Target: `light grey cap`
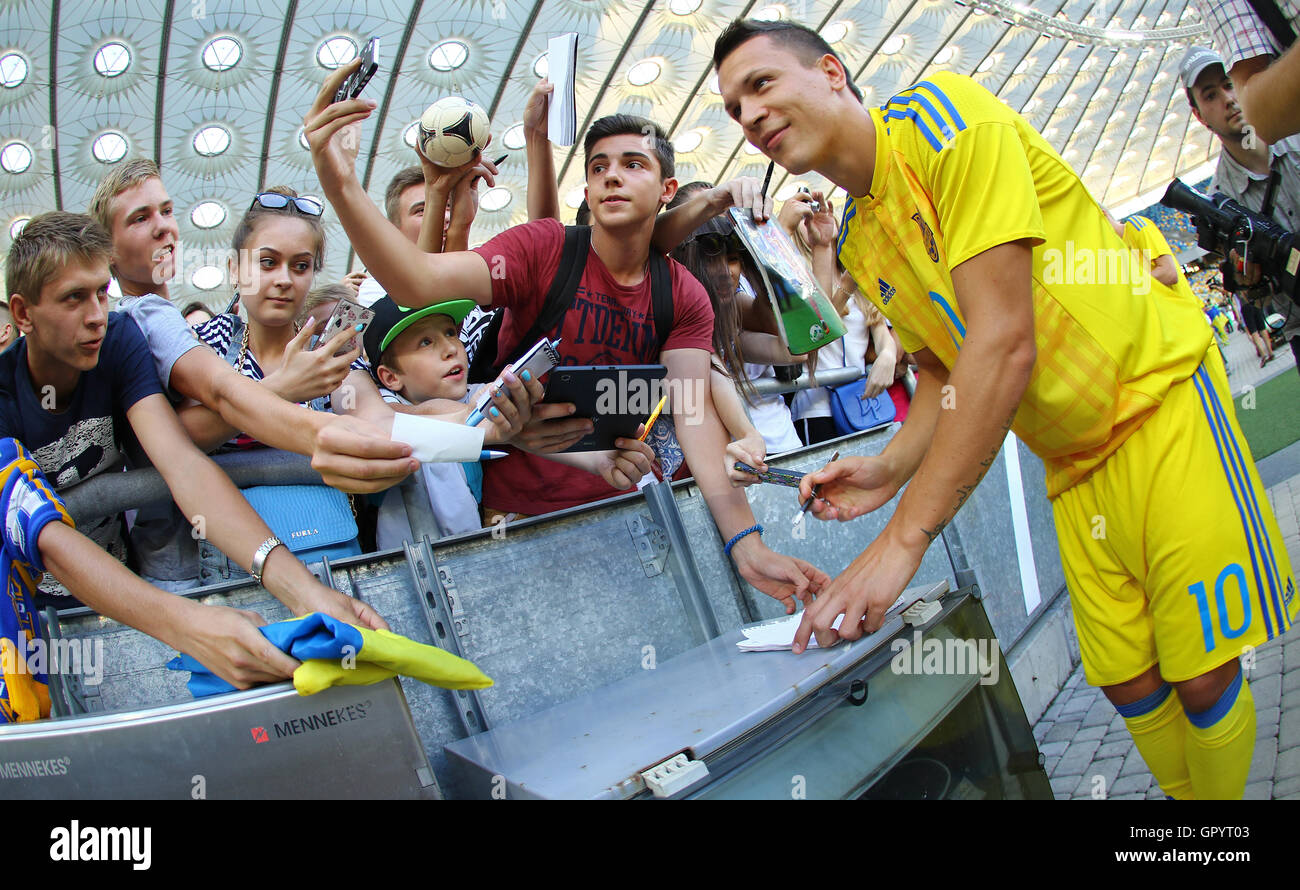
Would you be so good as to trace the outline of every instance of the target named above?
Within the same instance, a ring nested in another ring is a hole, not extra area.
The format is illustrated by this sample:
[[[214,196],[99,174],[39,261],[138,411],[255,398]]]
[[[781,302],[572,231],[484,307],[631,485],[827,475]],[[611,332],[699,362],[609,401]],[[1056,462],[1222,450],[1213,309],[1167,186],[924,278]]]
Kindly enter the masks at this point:
[[[1213,65],[1218,65],[1227,70],[1220,55],[1212,49],[1201,47],[1191,47],[1183,58],[1180,68],[1180,76],[1185,87],[1191,90],[1202,72]]]

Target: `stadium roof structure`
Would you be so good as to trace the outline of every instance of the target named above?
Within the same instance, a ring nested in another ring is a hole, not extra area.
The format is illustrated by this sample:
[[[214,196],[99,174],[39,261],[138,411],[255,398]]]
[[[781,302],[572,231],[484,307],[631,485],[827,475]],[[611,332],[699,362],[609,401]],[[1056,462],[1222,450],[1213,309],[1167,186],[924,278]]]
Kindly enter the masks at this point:
[[[710,61],[714,39],[735,16],[792,19],[819,30],[841,55],[870,103],[881,104],[897,91],[941,68],[971,75],[1028,118],[1080,173],[1096,197],[1108,206],[1142,206],[1175,175],[1190,174],[1218,156],[1217,142],[1191,117],[1177,71],[1185,47],[1209,41],[1194,5],[1166,0],[1054,0],[1032,4],[985,0],[635,0],[371,0],[358,4],[333,0],[7,0],[0,13],[0,248],[29,216],[51,209],[84,210],[97,183],[113,163],[139,154],[159,160],[182,225],[183,264],[171,296],[221,304],[230,291],[217,261],[256,189],[285,183],[308,195],[320,192],[301,133],[303,116],[329,69],[352,60],[370,35],[381,38],[381,70],[365,92],[380,104],[365,130],[358,163],[364,184],[379,203],[390,176],[414,161],[413,125],[426,105],[445,95],[463,95],[489,109],[495,147],[512,153],[493,192],[483,195],[475,242],[526,219],[526,179],[520,123],[526,97],[547,66],[548,37],[578,32],[578,133],[594,118],[621,110],[650,117],[667,127],[679,153],[679,179],[720,181],[742,174],[762,176],[767,163],[724,112]],[[555,151],[562,205],[577,208],[583,186],[580,145]],[[331,250],[322,280],[334,280],[359,263],[327,210]],[[771,189],[782,200],[802,185],[823,186],[818,176],[792,177],[778,170]]]

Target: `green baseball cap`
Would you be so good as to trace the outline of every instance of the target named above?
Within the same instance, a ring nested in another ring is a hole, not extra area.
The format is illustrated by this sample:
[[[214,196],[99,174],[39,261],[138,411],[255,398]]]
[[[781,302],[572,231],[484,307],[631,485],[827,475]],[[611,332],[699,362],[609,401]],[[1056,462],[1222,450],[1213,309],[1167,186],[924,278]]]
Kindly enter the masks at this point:
[[[372,369],[377,367],[383,352],[403,331],[422,318],[434,315],[448,315],[458,326],[477,305],[473,300],[451,300],[420,308],[408,308],[397,305],[389,296],[384,296],[369,307],[375,314],[363,337],[366,355]]]

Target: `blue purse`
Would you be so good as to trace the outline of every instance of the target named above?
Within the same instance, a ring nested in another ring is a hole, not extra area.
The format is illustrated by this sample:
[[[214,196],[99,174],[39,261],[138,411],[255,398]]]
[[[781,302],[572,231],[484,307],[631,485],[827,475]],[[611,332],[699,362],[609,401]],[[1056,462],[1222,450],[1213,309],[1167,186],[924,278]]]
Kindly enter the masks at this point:
[[[319,563],[325,556],[331,560],[361,554],[357,526],[345,493],[322,485],[271,485],[251,487],[243,490],[245,497],[278,538],[305,564]],[[206,585],[248,576],[246,572],[209,541],[199,540],[200,581]]]
[[[863,399],[864,380],[860,379],[828,388],[831,414],[839,435],[846,435],[884,425],[895,420],[896,408],[887,390],[870,399]],[[847,367],[847,346],[842,366]]]

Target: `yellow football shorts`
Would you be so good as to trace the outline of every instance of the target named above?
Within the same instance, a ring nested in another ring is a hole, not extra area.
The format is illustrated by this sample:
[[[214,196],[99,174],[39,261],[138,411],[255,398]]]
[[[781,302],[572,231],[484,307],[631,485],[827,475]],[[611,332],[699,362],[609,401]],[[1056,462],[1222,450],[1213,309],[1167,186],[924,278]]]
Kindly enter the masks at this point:
[[[1087,680],[1096,687],[1128,681],[1158,663],[1165,681],[1182,682],[1212,670],[1251,648],[1286,632],[1298,615],[1294,578],[1283,540],[1238,422],[1219,350],[1211,348],[1194,376],[1174,386],[1156,412],[1095,472],[1056,497],[1054,513],[1065,576],[1071,597]]]

